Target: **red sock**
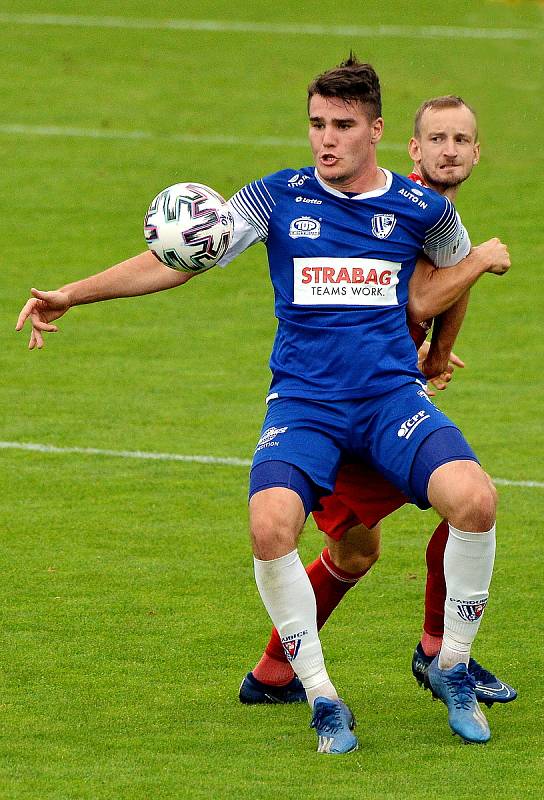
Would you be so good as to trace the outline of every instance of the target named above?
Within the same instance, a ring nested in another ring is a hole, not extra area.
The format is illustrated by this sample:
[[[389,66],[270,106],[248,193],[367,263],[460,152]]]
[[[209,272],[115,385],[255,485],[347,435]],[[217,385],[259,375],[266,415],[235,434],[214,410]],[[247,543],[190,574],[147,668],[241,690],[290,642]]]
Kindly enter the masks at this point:
[[[446,589],[443,564],[445,549],[449,533],[448,523],[444,520],[437,527],[430,540],[426,550],[427,576],[425,599],[425,608],[422,643],[423,650],[428,655],[436,655],[440,648],[444,630],[444,607],[446,596]]]
[[[348,590],[353,587],[368,570],[355,574],[341,570],[333,564],[328,550],[326,547],[319,557],[306,568],[312,586],[316,597],[318,631],[322,627]],[[260,681],[273,685],[284,685],[294,678],[294,672],[287,659],[278,633],[274,627],[262,658],[252,671],[254,676]]]

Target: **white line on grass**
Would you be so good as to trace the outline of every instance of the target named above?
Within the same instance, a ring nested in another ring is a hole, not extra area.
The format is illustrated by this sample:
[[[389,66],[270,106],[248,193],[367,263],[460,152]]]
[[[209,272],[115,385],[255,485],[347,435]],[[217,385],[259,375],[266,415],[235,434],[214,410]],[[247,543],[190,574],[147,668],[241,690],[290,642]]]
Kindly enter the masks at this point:
[[[138,451],[123,451],[94,448],[72,447],[63,447],[34,443],[0,441],[0,449],[12,449],[55,454],[71,454],[94,455],[136,459],[185,462],[244,467],[250,466],[252,462],[250,459],[242,459],[234,457],[218,457],[206,455],[187,455]],[[521,481],[499,478],[491,478],[497,485],[532,488],[544,488],[544,482],[532,481]]]
[[[232,457],[217,457],[205,455],[183,455],[179,454],[136,451],[121,451],[105,449],[74,447],[63,447],[34,443],[8,442],[0,442],[0,449],[12,449],[57,454],[76,454],[105,456],[134,459],[173,461],[219,465],[246,467],[251,465],[251,460]]]
[[[185,19],[172,19],[156,20],[149,18],[82,16],[43,14],[19,14],[1,13],[0,23],[41,26],[66,26],[70,27],[157,30],[200,31],[224,33],[251,33],[293,36],[302,35],[336,37],[378,37],[412,39],[446,38],[488,40],[532,40],[542,38],[543,31],[537,27],[533,29],[519,28],[486,28],[447,26],[417,26],[383,25],[371,26],[349,25],[285,24],[262,22]]]
[[[134,130],[130,131],[57,126],[37,126],[17,124],[2,124],[0,128],[0,134],[11,135],[40,136],[47,136],[71,138],[80,138],[126,140],[135,141],[156,140],[187,144],[197,144],[215,146],[255,146],[259,147],[308,148],[308,142],[306,138],[251,137],[223,135],[191,134],[158,134],[148,131]],[[404,152],[408,148],[403,143],[380,143],[380,149],[384,150]]]

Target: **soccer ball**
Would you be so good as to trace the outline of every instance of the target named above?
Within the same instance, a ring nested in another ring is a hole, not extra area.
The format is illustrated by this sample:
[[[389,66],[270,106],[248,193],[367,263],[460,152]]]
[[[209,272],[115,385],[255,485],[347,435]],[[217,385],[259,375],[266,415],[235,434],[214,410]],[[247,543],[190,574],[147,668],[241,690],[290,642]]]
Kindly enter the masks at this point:
[[[206,185],[191,183],[178,183],[163,190],[153,200],[144,218],[144,234],[148,247],[161,262],[178,271],[194,273],[207,270],[215,265],[225,254],[232,240],[234,221],[231,213],[225,206],[225,200],[215,191]]]

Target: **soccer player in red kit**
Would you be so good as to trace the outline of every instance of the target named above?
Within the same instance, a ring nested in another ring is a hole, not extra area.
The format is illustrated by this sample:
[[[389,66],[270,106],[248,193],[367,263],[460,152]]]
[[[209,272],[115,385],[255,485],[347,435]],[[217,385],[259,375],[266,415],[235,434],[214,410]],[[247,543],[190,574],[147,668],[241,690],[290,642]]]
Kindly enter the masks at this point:
[[[357,584],[379,557],[380,521],[409,501],[395,486],[370,466],[358,462],[344,464],[338,474],[334,493],[321,499],[322,510],[314,512],[316,523],[325,536],[327,545],[317,559],[306,568],[316,596],[318,629],[322,626],[347,592]],[[415,118],[414,133],[407,148],[415,166],[409,177],[414,181],[413,200],[418,201],[417,183],[429,187],[455,201],[459,187],[470,175],[479,158],[479,149],[476,118],[472,109],[459,97],[447,96],[428,100],[419,108]],[[412,658],[412,671],[419,684],[428,689],[427,668],[440,649],[444,627],[444,605],[446,593],[443,566],[444,551],[448,537],[448,523],[443,520],[432,535],[426,551],[427,571],[423,633]],[[448,310],[434,321],[417,322],[408,320],[410,331],[420,353],[420,369],[435,388],[444,389],[449,381],[453,367],[464,365],[451,351],[464,317],[468,301],[468,292]],[[246,704],[299,702],[305,700],[305,693],[287,658],[275,628],[263,655],[256,667],[244,679],[240,688],[240,700]],[[495,702],[510,702],[516,698],[517,692],[471,658],[468,667],[475,681],[477,699],[489,705]],[[410,289],[409,313],[417,320],[417,301],[426,286],[413,277]],[[423,344],[432,324],[431,345]]]

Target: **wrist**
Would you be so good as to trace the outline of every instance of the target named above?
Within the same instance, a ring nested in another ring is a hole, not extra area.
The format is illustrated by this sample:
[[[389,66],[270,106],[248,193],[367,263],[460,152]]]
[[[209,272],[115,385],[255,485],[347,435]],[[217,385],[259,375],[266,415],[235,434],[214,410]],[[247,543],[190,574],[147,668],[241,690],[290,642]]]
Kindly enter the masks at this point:
[[[489,270],[493,265],[494,263],[490,255],[486,250],[479,246],[472,249],[470,253],[467,257],[473,269],[478,276],[483,274]]]

